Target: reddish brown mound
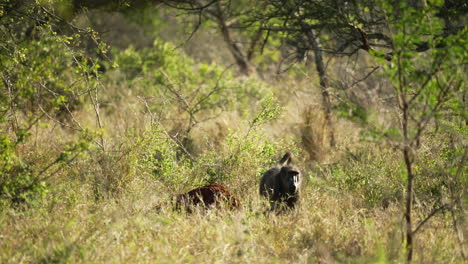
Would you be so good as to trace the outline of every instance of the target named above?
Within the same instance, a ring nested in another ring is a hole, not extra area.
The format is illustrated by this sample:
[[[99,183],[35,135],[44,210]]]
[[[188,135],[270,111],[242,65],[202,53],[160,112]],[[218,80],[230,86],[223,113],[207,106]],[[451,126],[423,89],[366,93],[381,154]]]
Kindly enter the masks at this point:
[[[219,208],[223,202],[229,209],[235,209],[239,208],[240,204],[238,200],[230,194],[230,192],[224,187],[217,184],[212,184],[206,186],[200,187],[190,191],[184,194],[176,195],[176,208],[181,209],[179,208],[183,207],[189,212],[191,212],[191,207],[195,206],[200,205],[207,209],[214,206]]]

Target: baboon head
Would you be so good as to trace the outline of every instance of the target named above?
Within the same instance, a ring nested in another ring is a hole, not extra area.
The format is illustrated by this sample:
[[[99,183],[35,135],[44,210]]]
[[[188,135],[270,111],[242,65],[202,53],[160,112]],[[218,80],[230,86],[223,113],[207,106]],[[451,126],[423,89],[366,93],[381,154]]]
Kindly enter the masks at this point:
[[[278,167],[281,169],[277,177],[279,178],[281,187],[280,186],[281,193],[292,195],[298,191],[300,186],[300,171],[296,167],[292,165],[292,160],[291,153],[287,152],[278,163]]]
[[[295,167],[289,166],[283,166],[280,171],[279,176],[281,187],[281,192],[287,195],[292,195],[296,193],[299,189],[300,185],[300,173]]]

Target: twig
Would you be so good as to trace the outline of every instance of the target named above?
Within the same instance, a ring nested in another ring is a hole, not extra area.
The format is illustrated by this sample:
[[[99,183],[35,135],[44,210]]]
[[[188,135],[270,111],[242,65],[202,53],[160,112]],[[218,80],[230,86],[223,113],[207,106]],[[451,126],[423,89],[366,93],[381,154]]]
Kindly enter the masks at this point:
[[[466,261],[466,256],[464,248],[464,241],[463,232],[460,231],[458,226],[458,222],[455,215],[453,208],[450,211],[452,216],[453,226],[455,230],[457,237],[457,239],[460,245],[460,253],[464,261],[465,259]]]
[[[49,115],[43,108],[41,104],[38,105],[38,106],[40,110],[46,117],[55,122],[61,125],[61,126],[69,128],[77,131],[81,131],[81,129],[78,129],[63,122]]]
[[[423,225],[428,221],[436,214],[440,211],[441,211],[448,208],[450,209],[452,206],[453,205],[445,204],[435,209],[423,220],[422,220],[412,232],[412,235],[416,234]]]
[[[189,158],[190,160],[195,161],[195,159],[188,151],[183,145],[177,138],[170,135],[165,128],[157,118],[153,118],[153,114],[149,106],[147,101],[143,98],[139,96],[138,97],[144,104],[148,112],[150,113],[151,119],[155,121],[162,130],[162,131],[166,136],[168,138],[178,145],[182,150]]]
[[[361,82],[365,80],[377,70],[381,67],[379,66],[374,67],[369,73],[368,73],[362,78],[352,83],[349,87],[352,87]]]
[[[170,7],[181,10],[190,11],[198,11],[203,10],[207,8],[213,4],[219,1],[220,0],[212,0],[212,1],[208,3],[205,5],[199,5],[201,4],[197,1],[188,1],[184,3],[187,4],[191,4],[192,6],[190,8],[174,5],[166,1],[163,1],[164,4]],[[193,5],[193,4],[197,4],[197,7],[193,7]],[[183,0],[182,3],[184,4]]]
[[[16,108],[14,102],[14,98],[12,90],[12,84],[9,78],[9,76],[5,76],[5,72],[4,74],[3,72],[2,77],[4,84],[8,89],[8,94],[10,101],[10,107],[9,107],[12,112],[14,127],[14,131],[16,135],[16,131],[19,125],[17,124],[19,123],[17,117],[16,112]]]
[[[72,120],[79,128],[80,129],[78,129],[56,119],[51,116],[44,110],[40,104],[39,105],[40,109],[47,117],[55,122],[59,123],[61,125],[79,131],[85,130],[84,129],[81,125],[76,119],[74,115],[69,108],[67,103],[64,103],[63,105],[67,111],[70,116]],[[42,87],[48,91],[52,94],[57,98],[58,93],[50,89],[41,82],[39,83],[41,86]],[[72,86],[76,83],[79,81],[76,81]]]

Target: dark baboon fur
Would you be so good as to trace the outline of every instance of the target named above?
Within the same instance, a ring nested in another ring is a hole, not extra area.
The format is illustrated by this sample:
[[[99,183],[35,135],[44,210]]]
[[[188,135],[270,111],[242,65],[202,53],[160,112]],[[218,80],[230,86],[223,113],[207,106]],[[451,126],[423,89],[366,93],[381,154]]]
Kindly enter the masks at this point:
[[[228,209],[238,209],[240,205],[239,201],[234,197],[231,194],[226,188],[217,184],[212,184],[206,186],[200,187],[183,194],[177,195],[176,198],[176,208],[180,209],[183,208],[188,212],[192,212],[192,207],[200,205],[207,209],[213,207],[220,207],[221,203],[225,203]]]
[[[264,173],[260,183],[260,194],[268,198],[273,210],[277,209],[282,204],[286,204],[289,208],[293,208],[298,200],[299,196],[299,190],[301,183],[301,173],[296,167],[291,164],[292,162],[291,154],[287,152],[274,168],[271,169]]]

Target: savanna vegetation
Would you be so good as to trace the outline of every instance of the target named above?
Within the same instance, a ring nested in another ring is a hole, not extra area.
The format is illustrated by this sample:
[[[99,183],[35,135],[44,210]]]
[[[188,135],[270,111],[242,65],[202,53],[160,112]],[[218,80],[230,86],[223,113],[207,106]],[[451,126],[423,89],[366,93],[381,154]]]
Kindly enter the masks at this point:
[[[467,150],[467,119],[468,5],[465,1],[449,0],[278,1],[274,0],[135,0],[0,0],[0,263],[466,263]],[[298,205],[292,210],[276,214],[267,212],[268,201],[259,195],[259,179],[287,151],[293,152],[294,164],[302,170],[303,182]],[[199,208],[190,214],[174,209],[174,196],[194,188],[215,183],[226,187],[242,204],[238,210],[223,208],[205,211]]]

